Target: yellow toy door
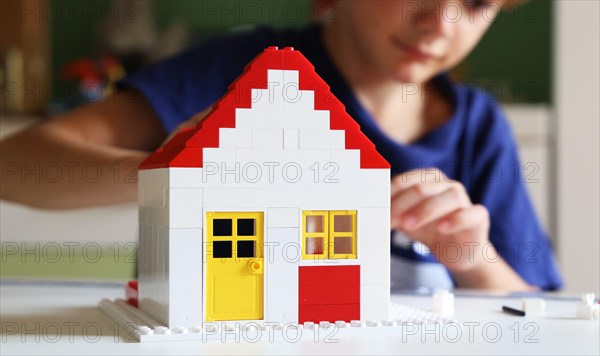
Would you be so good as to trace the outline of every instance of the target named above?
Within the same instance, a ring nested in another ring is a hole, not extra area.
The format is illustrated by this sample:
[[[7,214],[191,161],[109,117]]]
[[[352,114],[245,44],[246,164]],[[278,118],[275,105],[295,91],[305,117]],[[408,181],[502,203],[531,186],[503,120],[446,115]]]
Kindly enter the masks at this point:
[[[259,212],[209,212],[206,216],[207,241],[206,252],[206,321],[235,320],[263,320],[263,299],[264,265],[263,251],[264,235],[263,221],[265,213]]]

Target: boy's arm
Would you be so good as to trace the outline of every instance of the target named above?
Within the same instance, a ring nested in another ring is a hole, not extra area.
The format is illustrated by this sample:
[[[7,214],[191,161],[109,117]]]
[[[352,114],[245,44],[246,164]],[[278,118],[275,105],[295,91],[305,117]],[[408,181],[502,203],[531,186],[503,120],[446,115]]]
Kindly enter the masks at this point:
[[[22,203],[39,208],[56,209],[75,208],[133,201],[137,198],[137,165],[164,140],[166,133],[153,109],[140,93],[125,90],[117,93],[100,102],[87,105],[33,126],[0,142],[2,178],[1,199]]]

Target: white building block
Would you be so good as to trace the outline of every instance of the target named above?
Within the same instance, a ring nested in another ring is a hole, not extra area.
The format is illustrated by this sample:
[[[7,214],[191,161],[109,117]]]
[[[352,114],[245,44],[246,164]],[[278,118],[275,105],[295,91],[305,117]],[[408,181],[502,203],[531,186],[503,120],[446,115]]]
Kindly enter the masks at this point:
[[[219,128],[219,146],[222,148],[250,148],[252,143],[251,138],[252,138],[251,129],[229,128]]]
[[[341,150],[345,148],[345,131],[341,130],[310,130],[300,130],[299,137],[299,148],[304,149],[330,149]]]
[[[286,111],[284,116],[286,125],[286,128],[307,129],[326,130],[330,128],[330,112],[327,110],[316,110],[312,111]]]
[[[306,210],[353,210],[365,207],[380,207],[386,203],[381,200],[389,201],[389,194],[386,194],[387,190],[382,188],[362,189],[343,188],[339,189],[323,187],[315,188],[295,188],[291,185],[287,187],[261,188],[204,188],[204,209],[220,208],[253,207],[259,206],[268,207],[296,207]]]
[[[150,250],[151,252],[152,227],[151,225],[140,222],[139,227],[139,247],[137,253],[137,264],[138,286],[138,299],[140,302],[140,307],[144,302],[144,300],[150,298],[150,291],[148,287],[150,283],[152,261]]]
[[[163,323],[167,323],[169,318],[167,301],[165,295],[166,289],[168,286],[164,281],[167,272],[168,266],[163,260],[164,256],[169,254],[167,229],[153,226],[149,226],[140,237],[140,248],[138,256],[140,263],[138,267],[139,279],[138,301],[140,309]]]
[[[284,81],[284,86],[294,85],[298,86],[299,84],[299,71],[295,70],[285,70],[283,71]]]
[[[289,129],[284,129],[284,149],[298,149],[299,147],[299,130]]]
[[[167,202],[166,207],[171,208],[201,208],[203,199],[202,198],[202,188],[166,188],[166,200]]]
[[[265,149],[282,149],[284,140],[283,135],[283,129],[274,128],[270,129],[262,128],[252,129],[252,148]]]
[[[341,150],[333,149],[330,152],[330,161],[336,165],[338,169],[336,176],[342,185],[358,187],[364,186],[368,183],[361,180],[362,173],[360,169],[360,150],[356,149]]]
[[[164,281],[164,284],[170,282],[168,290],[169,294],[168,299],[170,305],[168,327],[188,327],[200,325],[203,321],[203,262],[202,229],[169,229],[169,258],[168,281]]]
[[[160,184],[160,182],[154,181],[144,182],[139,191],[139,204],[141,205],[159,207],[165,207],[165,200],[164,191],[165,187]]]
[[[381,284],[365,284],[361,283],[360,288],[360,320],[387,320],[390,316],[390,292],[389,285]]]
[[[138,178],[141,183],[152,182],[158,182],[163,184],[161,185],[167,186],[169,178],[169,168],[157,168],[155,169],[150,169],[140,170],[138,173]]]
[[[235,150],[234,148],[213,148],[209,147],[207,148],[203,148],[203,166],[207,163],[214,163],[219,165],[219,167],[223,163],[229,166],[234,166],[236,161]]]
[[[203,223],[202,206],[191,208],[169,208],[147,207],[143,206],[139,208],[139,217],[140,223],[147,224],[156,227],[183,228],[199,228],[203,227]]]
[[[541,298],[522,298],[522,309],[526,314],[527,317],[531,316],[535,317],[539,317],[545,315],[546,302]]]
[[[202,206],[192,208],[173,208],[169,209],[169,220],[168,227],[178,229],[199,228],[203,228],[203,216],[202,214],[203,210]]]
[[[284,95],[283,106],[286,111],[314,111],[315,95],[314,90],[299,90],[299,87],[293,85],[289,85],[284,88]]]
[[[324,185],[326,176],[334,170],[325,166],[329,160],[329,150],[300,150],[268,149],[237,149],[236,158],[239,165],[239,182],[234,185],[232,181],[235,177],[231,175],[226,177],[227,186],[235,187],[253,187],[270,185],[268,187],[313,187],[317,184]],[[217,187],[216,183],[212,186]]]
[[[390,212],[389,208],[362,208],[357,211],[357,228],[358,236],[357,253],[360,258],[362,263],[360,271],[361,283],[370,284],[387,284],[389,288],[390,278],[390,239],[391,235],[390,230]]]
[[[594,304],[595,300],[595,293],[587,293],[582,295],[582,300],[577,304],[576,311],[576,316],[578,319],[595,320],[600,319],[600,304]]]
[[[265,274],[265,320],[280,322],[288,322],[291,320],[298,321],[298,262],[299,228],[266,228],[265,261],[266,265]]]
[[[299,135],[299,149],[329,149],[330,143],[329,141],[330,137],[330,130],[300,130]]]
[[[169,169],[169,184],[168,186],[172,188],[181,187],[201,188],[207,185],[203,181],[203,168],[174,167]],[[213,176],[207,174],[208,178]]]
[[[298,208],[267,208],[267,228],[287,228],[291,227],[298,228],[300,225],[299,219],[300,213]]]
[[[160,307],[162,314],[169,315],[169,271],[170,267],[169,263],[171,250],[170,242],[169,229],[165,227],[158,227],[158,242],[159,244],[157,249],[158,257],[156,261],[157,265],[157,274],[156,283],[157,301]]]
[[[254,129],[255,128],[271,128],[294,129],[329,129],[329,111],[325,110],[305,111],[277,111],[262,109],[250,108],[236,108],[236,128]]]
[[[139,206],[139,216],[140,222],[146,223],[155,227],[168,227],[169,225],[170,214],[168,208],[156,207],[149,207]]]
[[[599,316],[599,306],[597,305],[589,305],[582,302],[581,302],[577,304],[576,311],[576,315],[577,319],[593,320],[597,320]]]
[[[284,70],[276,69],[268,69],[267,72],[268,84],[272,85],[283,86],[284,82]]]
[[[446,290],[436,290],[433,295],[433,309],[434,311],[443,315],[452,315],[454,312],[454,294]]]
[[[359,188],[376,186],[383,187],[386,180],[389,187],[390,175],[390,169],[360,169],[360,150],[340,150],[330,149],[330,161],[335,163],[338,168],[336,175],[339,181],[339,185],[343,185],[349,187],[355,187]]]
[[[329,148],[332,149],[345,149],[345,131],[343,130],[332,130],[330,131],[329,144]]]

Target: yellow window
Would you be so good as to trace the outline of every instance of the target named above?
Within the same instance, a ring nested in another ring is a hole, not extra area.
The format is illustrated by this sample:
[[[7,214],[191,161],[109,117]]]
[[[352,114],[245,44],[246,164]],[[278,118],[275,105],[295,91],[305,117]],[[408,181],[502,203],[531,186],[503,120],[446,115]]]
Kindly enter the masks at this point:
[[[302,218],[302,243],[303,259],[355,259],[357,254],[356,251],[356,210],[350,211],[303,211]]]
[[[328,223],[329,217],[327,211],[303,211],[302,238],[302,243],[303,259],[323,259],[328,257]]]
[[[356,228],[356,211],[329,211],[329,218],[330,222],[329,227],[329,258],[334,259],[356,259],[356,241],[357,237]]]

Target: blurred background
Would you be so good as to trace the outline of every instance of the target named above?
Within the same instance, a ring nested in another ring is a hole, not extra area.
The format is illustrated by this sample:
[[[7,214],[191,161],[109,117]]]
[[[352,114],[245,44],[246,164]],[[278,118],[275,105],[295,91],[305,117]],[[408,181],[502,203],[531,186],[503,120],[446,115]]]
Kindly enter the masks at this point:
[[[598,2],[594,0],[531,0],[520,6],[503,12],[474,52],[452,72],[457,80],[479,85],[501,102],[511,122],[520,147],[524,180],[539,215],[555,246],[568,291],[600,291],[599,166],[599,53]],[[278,28],[301,27],[323,15],[318,2],[298,0],[241,1],[170,0],[112,1],[2,0],[2,27],[0,33],[0,79],[2,83],[0,133],[3,137],[45,118],[84,103],[99,100],[112,91],[114,82],[129,73],[215,35],[231,31],[244,31],[256,26],[267,25]],[[57,212],[38,211],[0,201],[1,278],[129,279],[134,275],[137,233],[137,211],[135,205]]]

